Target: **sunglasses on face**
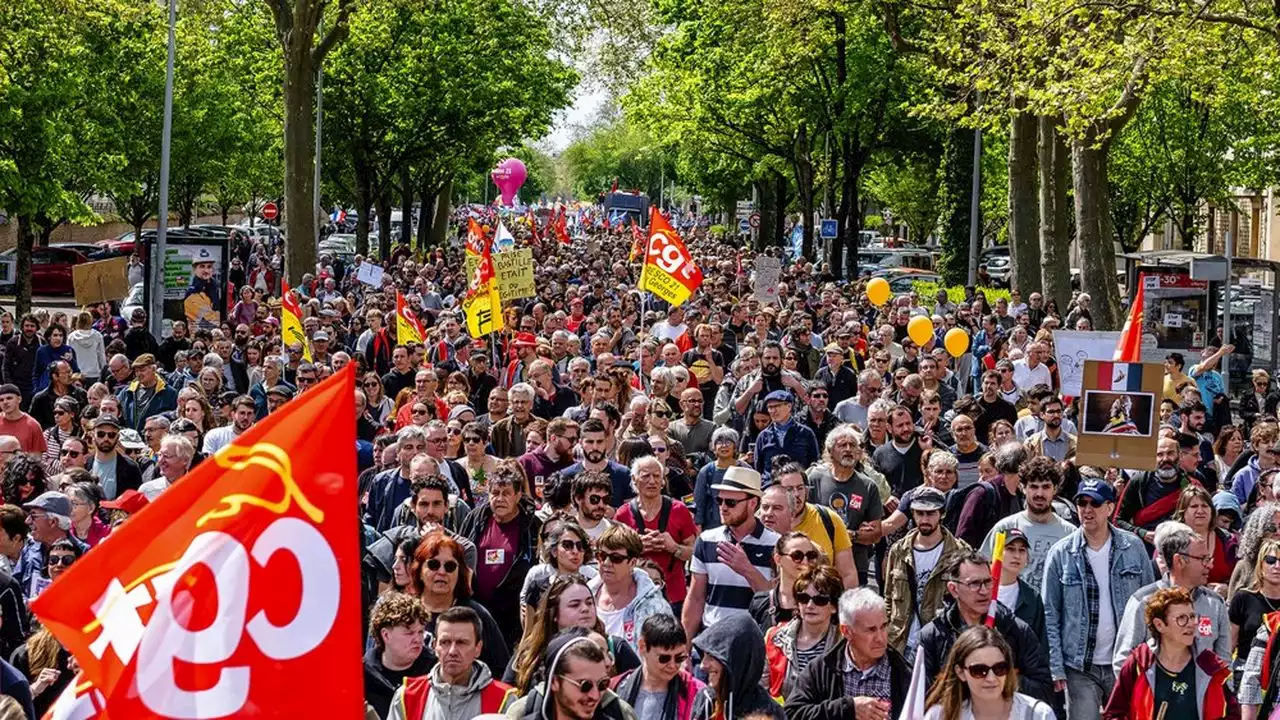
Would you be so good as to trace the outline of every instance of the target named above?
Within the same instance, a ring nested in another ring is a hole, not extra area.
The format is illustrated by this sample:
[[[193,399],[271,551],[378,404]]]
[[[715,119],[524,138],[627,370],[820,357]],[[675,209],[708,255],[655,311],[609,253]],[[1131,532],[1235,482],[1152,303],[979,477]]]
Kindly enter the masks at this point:
[[[668,653],[659,653],[656,657],[658,663],[664,665],[668,664],[674,661],[677,665],[683,665],[689,656],[687,653],[672,654]]]
[[[48,560],[48,566],[55,566],[70,567],[75,560],[75,556],[71,555],[51,555]]]
[[[795,593],[795,598],[798,605],[803,605],[811,603],[818,607],[825,607],[835,602],[837,600],[829,596],[819,595],[813,595],[803,592]]]
[[[464,443],[479,443],[483,441],[480,437],[472,436],[464,436]]]
[[[811,564],[819,561],[820,557],[820,553],[816,550],[804,551],[796,550],[787,555],[793,562],[798,563],[806,562]]]
[[[585,695],[590,693],[593,689],[601,693],[605,691],[609,688],[610,682],[610,678],[603,678],[594,682],[586,679],[580,680],[574,680],[564,676],[560,676],[562,681],[575,688],[581,693]]]
[[[1102,507],[1102,503],[1087,497],[1082,497],[1075,500],[1076,507],[1083,507],[1098,508]]]
[[[599,553],[598,558],[602,561],[607,560],[614,564],[621,564],[630,560],[631,558],[627,553]]]
[[[585,497],[587,503],[592,505],[604,503],[609,496],[602,494],[592,494]]]
[[[655,417],[665,419],[670,418],[671,415],[670,412],[664,411],[652,411],[649,413]]]
[[[99,439],[109,439],[113,440],[118,437],[118,433],[111,432],[95,431],[95,437]]]
[[[455,560],[442,561],[433,558],[426,562],[427,569],[432,572],[436,572],[443,568],[445,572],[451,574],[458,570],[459,565]]]
[[[1280,557],[1273,555],[1267,555],[1264,559],[1265,565],[1274,565],[1280,562]]]
[[[84,454],[82,451],[75,450],[69,449],[63,449],[60,453],[61,456],[66,457],[73,458],[71,459],[77,458]]]
[[[563,539],[559,542],[559,546],[562,550],[571,551],[585,552],[587,546],[587,542],[567,539]]]
[[[1002,678],[1006,676],[1010,670],[1010,666],[1008,662],[1003,661],[991,665],[981,664],[974,664],[966,667],[966,671],[971,677],[978,678],[985,678],[990,674],[994,673],[997,678]]]
[[[739,499],[717,498],[717,505],[732,509],[736,508],[743,500]]]

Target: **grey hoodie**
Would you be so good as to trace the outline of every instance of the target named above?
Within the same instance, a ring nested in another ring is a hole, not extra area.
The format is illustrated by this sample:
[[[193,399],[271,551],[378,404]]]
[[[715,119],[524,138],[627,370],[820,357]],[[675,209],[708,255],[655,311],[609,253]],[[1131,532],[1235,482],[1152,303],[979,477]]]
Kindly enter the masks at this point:
[[[764,712],[779,720],[785,720],[783,708],[775,702],[761,684],[766,659],[763,635],[753,619],[744,614],[730,616],[716,623],[697,636],[694,641],[695,648],[704,655],[709,655],[725,667],[723,671],[728,677],[728,696],[722,699],[726,718],[740,718],[752,712]]]
[[[431,689],[424,713],[421,718],[406,718],[404,714],[403,686],[395,691],[386,720],[456,720],[460,718],[472,718],[481,715],[480,692],[494,679],[488,667],[482,662],[477,661],[473,665],[471,677],[466,687],[447,684],[441,676],[441,665],[437,664],[430,672]]]
[[[67,334],[67,344],[74,349],[76,356],[76,361],[81,373],[84,377],[95,378],[101,377],[106,364],[104,339],[99,331],[91,329],[86,330],[74,329]]]

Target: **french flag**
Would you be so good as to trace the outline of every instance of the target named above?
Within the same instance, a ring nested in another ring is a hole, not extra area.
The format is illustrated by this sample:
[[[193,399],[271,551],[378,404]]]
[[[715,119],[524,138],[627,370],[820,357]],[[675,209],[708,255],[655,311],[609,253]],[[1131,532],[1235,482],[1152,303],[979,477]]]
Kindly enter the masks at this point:
[[[1143,363],[1131,363],[1100,361],[1097,365],[1097,386],[1099,390],[1118,392],[1138,392],[1142,390],[1143,370]]]

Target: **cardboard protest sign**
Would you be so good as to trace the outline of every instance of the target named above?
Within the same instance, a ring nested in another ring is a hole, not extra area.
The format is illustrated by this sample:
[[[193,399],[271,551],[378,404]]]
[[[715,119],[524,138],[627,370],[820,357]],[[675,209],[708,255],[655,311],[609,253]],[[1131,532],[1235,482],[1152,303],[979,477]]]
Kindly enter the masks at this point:
[[[758,256],[755,261],[755,270],[753,286],[754,296],[757,300],[763,303],[769,303],[776,302],[781,275],[781,259],[764,256]]]
[[[492,254],[492,259],[499,283],[499,293],[503,301],[532,297],[536,295],[532,249],[522,248]],[[474,275],[479,263],[479,258],[468,253],[465,259],[465,267],[468,279]]]
[[[122,299],[128,295],[130,288],[128,281],[128,257],[117,257],[104,260],[76,265],[72,268],[74,294],[76,304],[80,306]]]
[[[357,271],[357,280],[365,284],[378,288],[382,286],[384,270],[379,264],[365,261],[361,263]]]
[[[1062,396],[1081,397],[1085,362],[1090,359],[1111,357],[1120,337],[1120,332],[1098,331],[1077,331],[1055,330],[1053,336]]]
[[[1152,470],[1156,468],[1155,454],[1158,437],[1158,401],[1163,388],[1163,366],[1153,363],[1127,363],[1087,360],[1085,366],[1082,388],[1077,457],[1078,464],[1133,469]]]

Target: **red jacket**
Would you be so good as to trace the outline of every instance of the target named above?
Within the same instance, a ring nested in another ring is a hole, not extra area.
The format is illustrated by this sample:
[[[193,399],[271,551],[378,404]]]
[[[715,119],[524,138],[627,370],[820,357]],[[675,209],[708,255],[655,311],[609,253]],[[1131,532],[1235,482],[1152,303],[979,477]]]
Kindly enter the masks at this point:
[[[1154,694],[1155,653],[1149,644],[1142,644],[1135,648],[1122,667],[1103,713],[1104,720],[1153,720],[1157,717]],[[1195,660],[1196,693],[1200,703],[1198,720],[1239,720],[1241,713],[1238,701],[1234,693],[1227,685],[1231,678],[1231,670],[1210,650],[1204,650]]]

